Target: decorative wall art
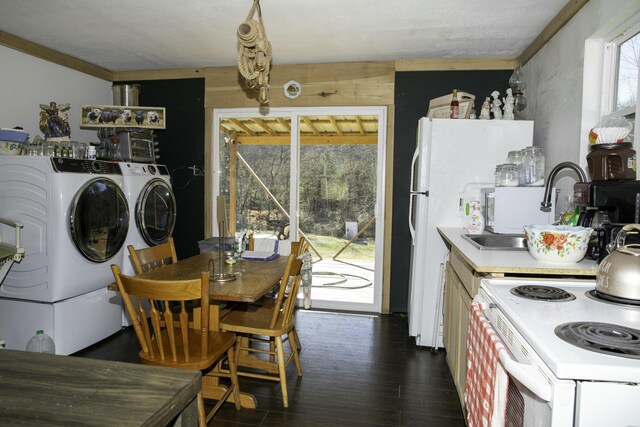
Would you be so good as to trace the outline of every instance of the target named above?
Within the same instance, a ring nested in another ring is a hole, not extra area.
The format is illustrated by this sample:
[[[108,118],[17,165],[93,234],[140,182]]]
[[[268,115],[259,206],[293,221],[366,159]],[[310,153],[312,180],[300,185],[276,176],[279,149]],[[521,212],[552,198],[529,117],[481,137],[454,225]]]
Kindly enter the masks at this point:
[[[111,105],[81,105],[81,111],[80,128],[87,128],[124,127],[150,129],[166,129],[166,115],[164,107],[117,106]]]

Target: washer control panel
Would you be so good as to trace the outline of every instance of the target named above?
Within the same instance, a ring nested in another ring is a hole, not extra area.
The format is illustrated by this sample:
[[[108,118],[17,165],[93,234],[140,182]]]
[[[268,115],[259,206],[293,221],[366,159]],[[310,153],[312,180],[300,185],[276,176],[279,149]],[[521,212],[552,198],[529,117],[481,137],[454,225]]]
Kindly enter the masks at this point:
[[[101,160],[92,160],[56,157],[52,157],[51,160],[53,167],[56,172],[67,173],[86,173],[112,175],[122,175],[118,162],[114,162]]]

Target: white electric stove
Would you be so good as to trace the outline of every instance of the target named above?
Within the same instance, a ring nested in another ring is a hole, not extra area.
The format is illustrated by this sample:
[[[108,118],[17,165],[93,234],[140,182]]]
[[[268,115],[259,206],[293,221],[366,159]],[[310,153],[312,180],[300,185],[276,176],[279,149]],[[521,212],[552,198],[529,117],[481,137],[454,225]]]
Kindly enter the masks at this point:
[[[503,364],[519,390],[524,408],[524,426],[640,426],[640,414],[637,408],[640,401],[640,305],[627,305],[600,300],[594,295],[595,281],[547,281],[492,279],[482,281],[481,288],[475,300],[483,307],[485,315],[510,351],[511,359]]]

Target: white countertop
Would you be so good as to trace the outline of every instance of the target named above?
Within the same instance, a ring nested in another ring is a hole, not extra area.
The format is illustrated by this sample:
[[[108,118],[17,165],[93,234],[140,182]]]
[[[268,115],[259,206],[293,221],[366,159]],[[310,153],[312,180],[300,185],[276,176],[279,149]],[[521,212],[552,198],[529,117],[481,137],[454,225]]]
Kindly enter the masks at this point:
[[[577,263],[549,263],[536,260],[530,256],[527,250],[480,250],[462,237],[467,232],[465,228],[443,227],[438,227],[438,231],[448,245],[455,246],[475,271],[487,273],[501,273],[506,274],[513,273],[524,274],[557,275],[595,276],[598,266],[594,260],[586,258]],[[492,234],[486,230],[484,234]]]

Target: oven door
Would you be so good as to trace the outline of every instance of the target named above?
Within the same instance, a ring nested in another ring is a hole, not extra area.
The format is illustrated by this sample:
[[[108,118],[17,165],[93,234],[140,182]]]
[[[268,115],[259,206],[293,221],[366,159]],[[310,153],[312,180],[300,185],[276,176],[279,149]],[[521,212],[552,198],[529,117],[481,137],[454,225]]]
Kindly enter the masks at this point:
[[[485,315],[511,354],[501,353],[500,362],[509,376],[509,383],[506,418],[515,422],[510,425],[545,427],[562,427],[574,425],[575,381],[560,380],[554,376],[544,363],[495,304],[491,304],[481,289],[475,300],[483,306]]]

